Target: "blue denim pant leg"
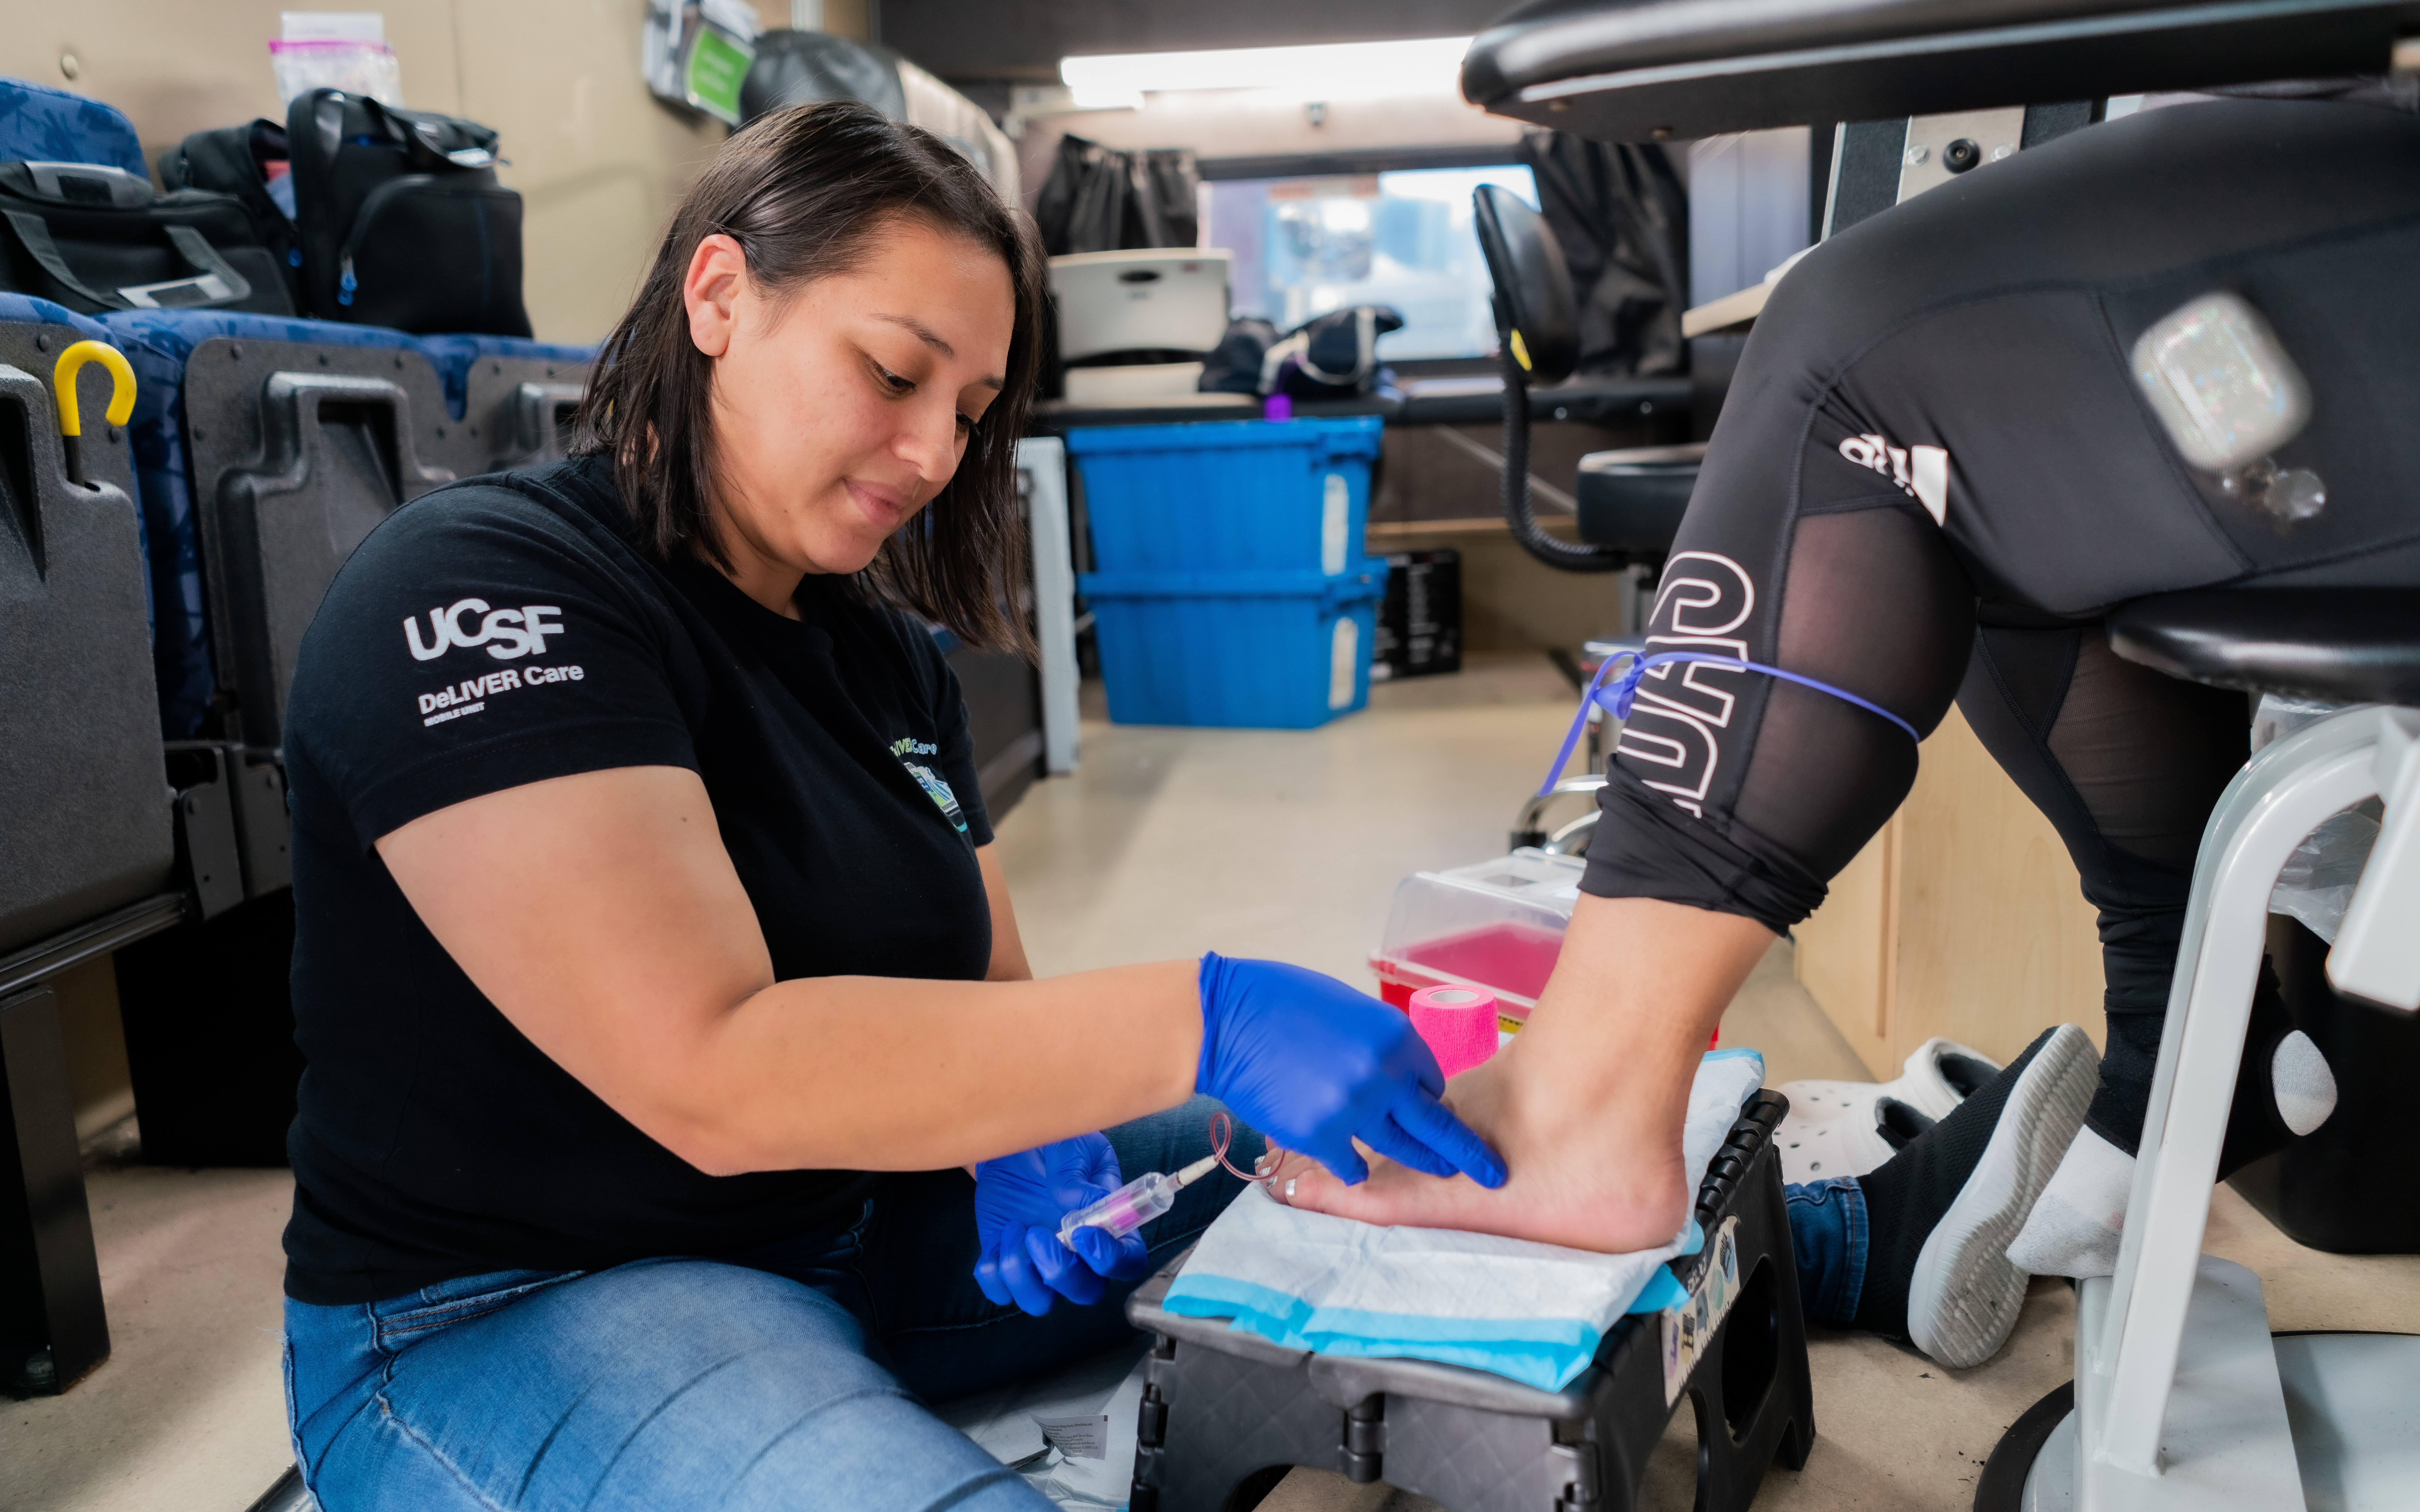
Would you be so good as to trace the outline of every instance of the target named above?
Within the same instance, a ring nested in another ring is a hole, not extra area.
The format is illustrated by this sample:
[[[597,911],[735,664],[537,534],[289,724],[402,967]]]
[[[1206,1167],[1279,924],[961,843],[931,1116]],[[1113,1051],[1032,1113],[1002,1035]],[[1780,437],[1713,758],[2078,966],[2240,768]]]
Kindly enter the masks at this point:
[[[325,1512],[662,1512],[711,1508],[741,1512],[954,1507],[1039,1512],[1047,1504],[1021,1480],[933,1415],[867,1354],[864,1326],[848,1309],[807,1285],[762,1271],[703,1260],[661,1259],[590,1273],[509,1273],[458,1280],[371,1305],[287,1307],[289,1411],[304,1478]]]
[[[972,1222],[972,1180],[961,1170],[890,1179],[876,1204],[861,1262],[885,1357],[901,1381],[930,1401],[944,1402],[1097,1350],[1133,1335],[1122,1304],[1142,1278],[1117,1284],[1094,1306],[1078,1308],[1062,1301],[1040,1319],[985,1299],[971,1275],[981,1249]],[[1177,1107],[1106,1131],[1127,1180],[1149,1171],[1173,1172],[1211,1151],[1207,1128],[1218,1103],[1200,1096]],[[1142,1229],[1153,1272],[1191,1243],[1243,1189],[1244,1181],[1216,1167],[1180,1194],[1172,1210]],[[1227,1160],[1249,1171],[1265,1148],[1260,1134],[1239,1128]]]
[[[375,1304],[334,1307],[287,1303],[287,1393],[297,1458],[324,1512],[572,1512],[968,1508],[970,1512],[1039,1512],[1047,1503],[923,1406],[1088,1353],[1130,1333],[1120,1305],[1132,1282],[1090,1309],[1063,1304],[1039,1320],[986,1302],[975,1286],[971,1183],[961,1171],[893,1179],[848,1228],[805,1235],[738,1263],[664,1257],[595,1273],[507,1272],[450,1281]],[[1109,1132],[1125,1171],[1171,1170],[1206,1151],[1207,1103],[1198,1103]],[[1196,1183],[1144,1234],[1156,1266],[1196,1236],[1243,1184],[1222,1173]],[[1246,1134],[1230,1158],[1248,1168],[1262,1142]]]
[[[1868,1219],[1861,1187],[1854,1177],[1839,1177],[1807,1184],[1786,1184],[1785,1200],[1804,1311],[1809,1321],[1845,1327],[1854,1319],[1869,1255]]]

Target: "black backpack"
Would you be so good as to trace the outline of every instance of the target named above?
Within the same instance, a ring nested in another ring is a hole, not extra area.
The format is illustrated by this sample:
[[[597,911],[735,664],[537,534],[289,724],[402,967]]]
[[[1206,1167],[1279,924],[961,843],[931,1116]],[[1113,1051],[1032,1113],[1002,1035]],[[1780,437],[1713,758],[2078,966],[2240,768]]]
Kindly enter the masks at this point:
[[[309,313],[319,318],[390,327],[416,333],[532,334],[522,300],[521,197],[496,181],[496,131],[462,118],[388,106],[374,99],[324,87],[294,99],[287,124]]]
[[[158,193],[147,180],[116,167],[70,162],[0,162],[0,287],[49,300],[85,316],[135,308],[226,309],[289,316],[296,314],[279,268],[250,208],[231,196],[196,191]]]
[[[1280,337],[1272,323],[1251,316],[1232,320],[1218,347],[1207,356],[1198,390],[1265,395],[1280,393],[1305,400],[1354,398],[1389,385],[1388,370],[1377,365],[1375,339],[1403,327],[1403,316],[1389,306],[1353,306],[1318,316]]]
[[[247,205],[262,233],[263,240],[285,277],[296,311],[308,308],[302,278],[302,255],[292,219],[270,191],[267,164],[289,159],[285,130],[272,120],[257,119],[246,125],[193,133],[158,161],[161,181],[170,190],[193,189],[231,195]]]

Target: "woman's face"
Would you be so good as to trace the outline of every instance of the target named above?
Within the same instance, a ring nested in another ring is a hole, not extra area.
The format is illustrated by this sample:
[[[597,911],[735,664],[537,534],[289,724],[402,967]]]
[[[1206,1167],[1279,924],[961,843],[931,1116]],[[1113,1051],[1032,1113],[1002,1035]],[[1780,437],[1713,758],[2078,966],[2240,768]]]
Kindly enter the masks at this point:
[[[711,395],[718,471],[716,523],[737,583],[761,603],[785,613],[799,577],[815,573],[849,574],[867,566],[882,544],[947,485],[966,452],[971,429],[1002,388],[1014,322],[1014,296],[1008,269],[998,253],[919,220],[903,217],[877,233],[860,270],[813,280],[772,300],[752,280],[737,243],[720,234],[702,240],[683,288],[692,341],[714,361]]]

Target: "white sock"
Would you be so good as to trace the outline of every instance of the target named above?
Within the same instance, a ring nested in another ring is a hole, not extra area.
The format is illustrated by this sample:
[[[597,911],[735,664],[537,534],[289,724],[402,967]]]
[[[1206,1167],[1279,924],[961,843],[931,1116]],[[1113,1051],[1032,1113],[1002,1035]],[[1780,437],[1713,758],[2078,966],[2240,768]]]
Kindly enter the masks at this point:
[[[2299,1029],[2281,1038],[2272,1058],[2272,1085],[2281,1119],[2296,1136],[2307,1135],[2327,1120],[2336,1105],[2337,1090],[2331,1070],[2317,1045]]]
[[[2081,1277],[2114,1274],[2136,1162],[2087,1126],[2080,1130],[2007,1254],[2010,1263],[2030,1273]],[[2337,1089],[2331,1069],[2315,1043],[2299,1029],[2282,1037],[2272,1056],[2272,1087],[2282,1121],[2297,1136],[2308,1134],[2325,1121],[2336,1106]]]
[[[2114,1274],[2135,1161],[2087,1126],[2080,1130],[2007,1253],[2009,1262],[2028,1273],[2082,1277]]]

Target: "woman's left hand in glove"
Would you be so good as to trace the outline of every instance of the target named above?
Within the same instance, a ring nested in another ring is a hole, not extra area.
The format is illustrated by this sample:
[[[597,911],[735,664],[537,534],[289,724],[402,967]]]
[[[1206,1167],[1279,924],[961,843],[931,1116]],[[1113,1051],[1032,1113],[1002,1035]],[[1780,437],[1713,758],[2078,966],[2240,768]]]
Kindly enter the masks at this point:
[[[1063,1216],[1099,1200],[1125,1184],[1115,1152],[1103,1134],[1094,1133],[982,1163],[976,1166],[975,1213],[982,1253],[973,1273],[984,1294],[995,1304],[1014,1303],[1032,1317],[1046,1316],[1059,1296],[1084,1306],[1100,1301],[1109,1281],[1129,1281],[1142,1276],[1148,1265],[1146,1246],[1139,1232],[1116,1239],[1096,1227],[1078,1228],[1068,1244],[1057,1237]]]

